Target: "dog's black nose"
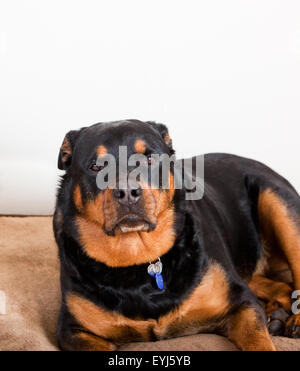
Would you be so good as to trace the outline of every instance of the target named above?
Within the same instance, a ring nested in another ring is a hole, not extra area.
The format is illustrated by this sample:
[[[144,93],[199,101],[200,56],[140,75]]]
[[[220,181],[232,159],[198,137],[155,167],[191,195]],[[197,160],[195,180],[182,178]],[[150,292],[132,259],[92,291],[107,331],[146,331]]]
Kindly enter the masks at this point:
[[[116,200],[121,204],[126,205],[136,204],[141,197],[142,193],[142,189],[140,187],[138,188],[116,189],[113,192],[113,194]]]

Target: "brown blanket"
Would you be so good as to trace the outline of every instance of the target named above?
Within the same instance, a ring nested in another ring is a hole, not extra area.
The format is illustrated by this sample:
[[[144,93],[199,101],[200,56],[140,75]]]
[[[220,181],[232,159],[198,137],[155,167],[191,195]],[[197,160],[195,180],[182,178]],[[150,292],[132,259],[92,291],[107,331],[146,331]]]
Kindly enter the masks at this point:
[[[57,350],[56,338],[55,333],[60,302],[59,273],[57,251],[52,232],[52,217],[0,217],[0,290],[5,291],[6,301],[6,314],[0,314],[0,350]],[[236,350],[235,346],[225,338],[211,334],[200,334],[167,340],[154,342],[128,344],[120,349],[124,350]],[[273,338],[276,347],[280,350],[300,350],[300,339],[296,340],[280,337]]]

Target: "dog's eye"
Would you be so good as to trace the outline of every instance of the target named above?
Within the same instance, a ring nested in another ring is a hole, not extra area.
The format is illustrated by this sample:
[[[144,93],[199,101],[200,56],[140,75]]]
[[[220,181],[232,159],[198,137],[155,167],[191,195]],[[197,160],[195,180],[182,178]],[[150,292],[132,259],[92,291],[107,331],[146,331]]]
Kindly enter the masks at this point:
[[[98,172],[104,169],[108,164],[108,163],[106,160],[103,165],[97,165],[96,163],[92,163],[90,167],[90,171],[91,170],[95,172]]]
[[[102,167],[95,164],[91,165],[90,169],[95,172],[99,172],[100,171]]]

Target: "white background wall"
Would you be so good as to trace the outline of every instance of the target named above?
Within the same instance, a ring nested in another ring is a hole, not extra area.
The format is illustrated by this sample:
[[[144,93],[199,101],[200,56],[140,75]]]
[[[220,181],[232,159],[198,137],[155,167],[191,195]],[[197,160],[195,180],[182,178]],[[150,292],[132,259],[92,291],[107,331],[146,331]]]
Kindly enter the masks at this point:
[[[300,190],[299,160],[300,156],[300,2],[296,0],[258,0],[246,1],[234,0],[187,1],[165,0],[48,1],[34,0],[7,0],[1,2],[0,11],[0,213],[34,214],[47,214],[53,211],[57,171],[56,166],[58,149],[66,131],[100,121],[128,118],[135,118],[160,121],[168,125],[178,154],[187,156],[212,151],[225,151],[255,158],[265,162],[287,177]]]

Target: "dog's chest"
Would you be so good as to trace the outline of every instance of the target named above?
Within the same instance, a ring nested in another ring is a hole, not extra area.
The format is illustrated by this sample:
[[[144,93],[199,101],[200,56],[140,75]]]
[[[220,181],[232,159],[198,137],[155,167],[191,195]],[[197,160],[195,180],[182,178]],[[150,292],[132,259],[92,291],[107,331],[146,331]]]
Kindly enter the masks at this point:
[[[67,300],[67,304],[70,311],[80,324],[90,332],[119,344],[135,341],[143,341],[167,338],[210,330],[216,323],[216,318],[220,318],[229,310],[228,291],[228,286],[224,271],[219,265],[212,265],[208,270],[201,282],[184,302],[176,308],[156,320],[152,319],[146,320],[129,318],[117,312],[105,310],[86,299],[74,294],[68,295]]]

